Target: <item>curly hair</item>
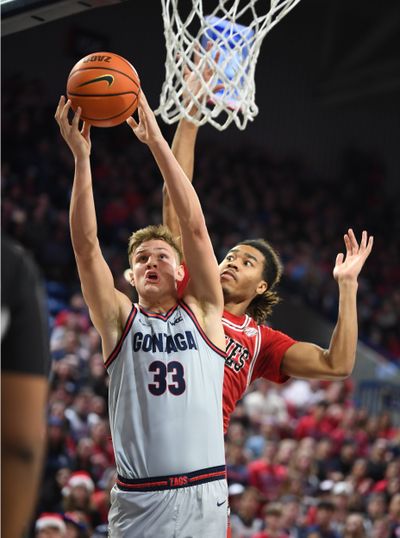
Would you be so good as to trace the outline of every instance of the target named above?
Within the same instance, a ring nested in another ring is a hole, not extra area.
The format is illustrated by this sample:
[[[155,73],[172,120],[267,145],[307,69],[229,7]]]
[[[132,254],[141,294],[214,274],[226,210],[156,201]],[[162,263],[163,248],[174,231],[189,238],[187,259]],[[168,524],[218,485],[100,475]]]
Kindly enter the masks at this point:
[[[182,252],[172,235],[168,227],[161,225],[150,225],[132,233],[129,239],[128,248],[128,255],[129,263],[132,253],[143,243],[150,240],[162,240],[173,248],[177,252],[180,264],[183,257]]]
[[[279,303],[281,299],[278,294],[274,289],[280,281],[283,269],[282,263],[278,254],[268,242],[263,239],[251,239],[242,241],[238,245],[248,245],[258,250],[264,256],[264,265],[262,277],[268,283],[268,289],[262,294],[256,296],[248,306],[246,313],[251,317],[259,324],[264,323],[271,314],[274,306]]]

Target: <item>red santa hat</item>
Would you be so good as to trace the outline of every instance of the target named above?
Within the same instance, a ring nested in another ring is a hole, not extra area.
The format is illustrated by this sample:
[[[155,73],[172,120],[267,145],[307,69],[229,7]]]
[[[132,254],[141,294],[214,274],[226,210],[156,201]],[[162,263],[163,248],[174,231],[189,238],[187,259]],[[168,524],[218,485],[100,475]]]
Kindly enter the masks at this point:
[[[42,513],[36,521],[35,526],[35,530],[38,531],[49,528],[53,528],[57,529],[63,533],[66,533],[66,526],[64,521],[61,515],[57,513]]]
[[[72,473],[68,481],[66,486],[63,488],[62,492],[64,495],[68,495],[71,489],[75,487],[82,486],[86,488],[89,493],[92,493],[94,490],[94,483],[92,479],[89,474],[85,471],[78,471],[73,473]]]

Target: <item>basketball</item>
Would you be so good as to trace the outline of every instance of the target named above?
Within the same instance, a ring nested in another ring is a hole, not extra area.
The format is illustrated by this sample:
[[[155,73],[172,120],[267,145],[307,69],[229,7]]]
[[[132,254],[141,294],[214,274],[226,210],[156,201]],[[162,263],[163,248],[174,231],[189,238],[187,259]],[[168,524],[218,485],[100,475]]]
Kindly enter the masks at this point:
[[[108,52],[98,52],[87,55],[74,65],[70,73],[67,82],[67,97],[71,100],[72,108],[75,112],[78,106],[82,108],[81,119],[94,126],[101,127],[111,127],[123,123],[137,108],[140,89],[140,80],[134,67],[124,58],[116,54]]]

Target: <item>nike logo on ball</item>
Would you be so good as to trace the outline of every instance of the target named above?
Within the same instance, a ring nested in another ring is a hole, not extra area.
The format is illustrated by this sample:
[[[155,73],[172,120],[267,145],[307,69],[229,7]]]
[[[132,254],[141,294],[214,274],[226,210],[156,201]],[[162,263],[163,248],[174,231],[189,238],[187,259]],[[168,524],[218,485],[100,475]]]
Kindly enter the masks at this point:
[[[104,81],[108,82],[108,86],[110,86],[113,84],[114,80],[114,76],[109,74],[105,75],[99,76],[95,78],[80,84],[78,87],[86,86],[87,85],[102,81]]]

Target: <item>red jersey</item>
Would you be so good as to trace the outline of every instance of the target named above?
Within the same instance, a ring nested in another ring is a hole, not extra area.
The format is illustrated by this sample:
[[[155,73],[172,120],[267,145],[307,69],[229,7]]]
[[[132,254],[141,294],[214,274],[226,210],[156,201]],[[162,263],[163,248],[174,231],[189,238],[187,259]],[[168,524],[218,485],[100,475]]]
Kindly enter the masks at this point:
[[[258,378],[263,378],[276,383],[282,383],[289,379],[280,370],[283,356],[287,349],[297,342],[283,333],[263,325],[258,325],[249,315],[235,316],[225,310],[223,314],[223,323],[226,341],[226,352],[223,394],[224,429],[226,433],[230,416],[234,409],[238,400],[240,400],[251,383]]]
[[[263,459],[257,459],[259,460],[252,461],[248,464],[249,478],[249,485],[256,487],[266,498],[269,501],[271,501],[279,496],[279,493],[288,475],[287,467],[279,464],[271,464]]]
[[[225,367],[223,393],[224,432],[226,433],[231,415],[237,403],[243,396],[249,385],[258,378],[263,378],[276,383],[285,383],[289,378],[281,373],[280,369],[283,356],[287,349],[297,342],[283,333],[263,325],[258,325],[249,315],[236,316],[224,310],[222,319],[225,333],[227,356],[225,360]],[[186,266],[184,263],[185,273],[184,280],[178,284],[178,295],[181,297],[190,277]]]

